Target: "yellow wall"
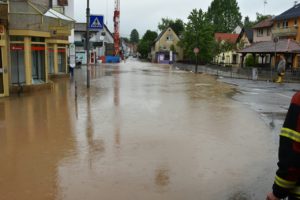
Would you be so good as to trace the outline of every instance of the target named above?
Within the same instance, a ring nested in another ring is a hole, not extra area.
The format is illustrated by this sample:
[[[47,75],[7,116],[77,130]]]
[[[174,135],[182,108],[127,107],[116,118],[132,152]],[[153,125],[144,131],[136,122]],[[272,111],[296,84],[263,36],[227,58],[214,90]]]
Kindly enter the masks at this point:
[[[32,57],[31,53],[32,55],[31,48],[31,37],[25,37],[24,42],[24,47],[25,63],[25,71],[26,77],[25,75],[26,85],[31,85],[32,83]]]
[[[300,18],[298,18],[297,21],[298,23],[297,24],[298,26],[297,33],[296,37],[292,36],[288,38],[293,39],[297,41],[298,42],[300,42]],[[294,28],[294,26],[295,18],[291,18],[293,19],[289,19],[288,22],[288,28]],[[278,22],[280,23],[280,28],[283,28],[282,23],[283,25],[284,20],[279,21],[275,21],[274,20],[273,28],[277,29],[277,26]]]

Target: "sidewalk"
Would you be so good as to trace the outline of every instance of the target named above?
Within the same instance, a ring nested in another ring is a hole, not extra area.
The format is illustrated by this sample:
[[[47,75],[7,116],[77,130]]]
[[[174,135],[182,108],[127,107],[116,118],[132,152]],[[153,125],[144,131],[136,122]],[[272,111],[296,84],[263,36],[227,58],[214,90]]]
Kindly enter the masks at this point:
[[[232,97],[235,100],[244,104],[259,114],[261,118],[272,130],[275,141],[277,144],[280,130],[284,122],[285,117],[289,107],[292,96],[294,95],[296,91],[300,91],[300,83],[284,83],[280,84],[266,81],[256,81],[241,79],[236,79],[220,77],[219,76],[218,81],[232,85],[236,86],[238,90],[237,94]]]
[[[200,73],[204,73],[212,75],[221,76],[229,78],[242,79],[252,80],[253,78],[253,68],[247,67],[248,68],[228,67],[213,65],[199,65],[197,71]],[[277,78],[277,74],[276,71],[270,71],[270,69],[259,68],[255,68],[257,71],[257,79],[260,80],[269,81]],[[298,83],[300,83],[300,71],[296,71],[292,72],[288,69],[284,78],[285,82]],[[174,63],[173,67],[180,70],[190,71],[195,72],[195,65],[178,63]]]

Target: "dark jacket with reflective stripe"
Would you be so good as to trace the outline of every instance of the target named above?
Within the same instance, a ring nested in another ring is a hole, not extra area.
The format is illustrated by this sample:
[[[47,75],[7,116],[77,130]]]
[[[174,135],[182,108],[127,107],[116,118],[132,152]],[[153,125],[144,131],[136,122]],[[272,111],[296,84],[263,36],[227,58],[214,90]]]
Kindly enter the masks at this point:
[[[275,182],[273,186],[273,194],[279,198],[284,198],[288,196],[293,197],[300,197],[300,91],[293,96],[286,118],[280,135],[279,158],[278,166],[279,168],[276,173]]]

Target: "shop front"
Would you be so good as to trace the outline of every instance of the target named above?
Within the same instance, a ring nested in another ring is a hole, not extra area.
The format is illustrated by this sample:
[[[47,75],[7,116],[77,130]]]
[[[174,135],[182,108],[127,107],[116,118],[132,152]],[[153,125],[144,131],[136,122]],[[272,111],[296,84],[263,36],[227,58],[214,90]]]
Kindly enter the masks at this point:
[[[48,62],[45,62],[48,60],[47,56],[47,45],[45,42],[46,38],[50,37],[50,34],[46,32],[41,32],[21,30],[9,30],[10,40],[10,64],[11,84],[12,88],[15,87],[22,87],[46,84],[48,83]]]
[[[68,62],[68,56],[67,52],[69,43],[68,40],[59,40],[51,38],[50,38],[46,40],[46,42],[48,47],[47,52],[48,50],[48,74],[52,77],[60,77],[67,76],[68,72],[68,65],[67,60]]]
[[[42,7],[29,1],[12,1],[10,4],[9,22],[10,26],[8,37],[9,42],[10,71],[9,69],[11,90],[14,91],[21,87],[23,92],[28,88],[29,91],[44,88],[51,88],[51,81],[49,81],[48,75],[58,75],[62,74],[66,76],[68,72],[67,63],[68,36],[71,34],[71,30],[75,21],[51,9]],[[1,84],[0,86],[0,93],[1,91]]]

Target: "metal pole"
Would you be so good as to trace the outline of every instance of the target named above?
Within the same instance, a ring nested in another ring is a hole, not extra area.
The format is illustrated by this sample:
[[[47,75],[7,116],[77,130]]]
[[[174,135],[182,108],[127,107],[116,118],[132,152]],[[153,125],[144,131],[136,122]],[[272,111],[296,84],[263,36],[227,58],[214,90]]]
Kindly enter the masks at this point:
[[[89,30],[90,14],[89,0],[87,0],[87,4],[86,13],[87,17],[86,22],[87,23],[86,26],[86,44],[87,60],[87,88],[90,88],[90,63],[89,65],[90,61],[90,46],[89,37],[90,35]]]
[[[198,71],[198,54],[196,54],[196,64],[195,73],[199,72]]]
[[[275,43],[275,68],[276,70],[276,65],[277,51],[276,53],[277,49],[277,43]],[[271,67],[271,81],[273,81],[273,73],[272,64]]]

